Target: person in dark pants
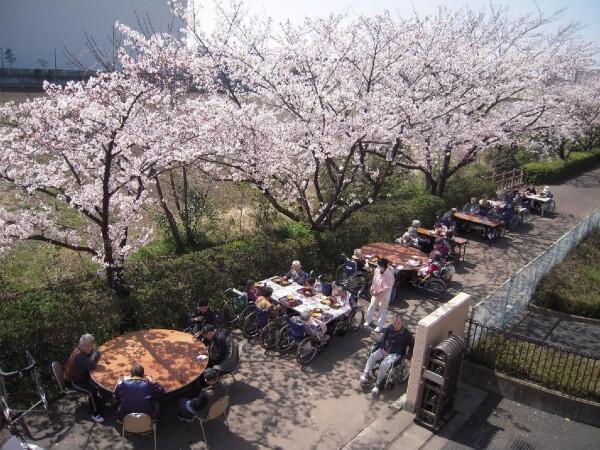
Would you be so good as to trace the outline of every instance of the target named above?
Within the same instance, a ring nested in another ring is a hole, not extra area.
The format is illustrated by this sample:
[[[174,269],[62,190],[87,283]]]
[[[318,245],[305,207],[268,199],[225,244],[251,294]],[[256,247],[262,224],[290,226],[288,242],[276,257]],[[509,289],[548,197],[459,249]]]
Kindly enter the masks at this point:
[[[189,317],[190,327],[191,325],[193,334],[197,334],[199,330],[201,330],[204,325],[209,324],[214,326],[218,326],[220,322],[219,316],[210,308],[208,300],[204,298],[200,298],[197,303],[197,305],[192,312]]]
[[[98,362],[101,356],[100,352],[94,348],[94,337],[90,334],[85,334],[80,337],[78,346],[74,349],[69,358],[65,370],[65,380],[70,383],[71,387],[75,390],[82,392],[87,395],[91,412],[91,417],[94,422],[101,423],[104,421],[103,413],[105,401],[101,392],[91,379],[90,372],[95,369]]]
[[[212,367],[220,363],[226,359],[228,351],[227,339],[229,335],[228,331],[224,329],[217,329],[212,325],[206,324],[201,331],[201,335],[208,348],[209,361],[207,366]]]
[[[202,389],[197,397],[193,399],[185,398],[181,398],[179,405],[179,417],[186,419],[190,419],[195,416],[206,417],[210,407],[222,398],[228,395],[228,388],[219,379],[219,371],[209,368],[204,371],[204,377],[207,385]]]
[[[363,373],[359,380],[362,385],[366,384],[376,363],[380,361],[380,364],[375,385],[371,391],[373,396],[377,396],[385,383],[385,377],[396,361],[402,358],[411,359],[414,346],[414,340],[413,336],[403,325],[402,317],[399,314],[395,316],[393,324],[387,327],[380,341],[376,343],[369,357]]]
[[[131,378],[119,381],[115,389],[115,396],[118,402],[117,416],[120,421],[129,413],[144,413],[149,415],[153,419],[157,418],[159,407],[157,400],[165,394],[164,388],[158,383],[153,381],[148,377],[144,378],[144,367],[135,364],[131,370]]]

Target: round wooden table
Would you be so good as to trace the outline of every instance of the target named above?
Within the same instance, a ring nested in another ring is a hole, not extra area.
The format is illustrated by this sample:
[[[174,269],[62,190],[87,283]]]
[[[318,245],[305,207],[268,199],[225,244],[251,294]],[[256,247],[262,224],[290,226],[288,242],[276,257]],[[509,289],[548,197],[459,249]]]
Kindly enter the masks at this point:
[[[388,259],[392,265],[399,270],[409,271],[416,270],[422,265],[427,263],[428,255],[418,249],[388,242],[382,242],[367,244],[360,248],[362,258],[372,263],[375,263],[375,257]],[[414,260],[419,261],[419,265],[413,266],[409,264],[409,260]],[[369,260],[366,255],[373,255]],[[398,269],[399,265],[404,268]]]
[[[175,330],[161,329],[148,329],[133,332],[119,336],[103,344],[99,349],[102,355],[97,367],[91,374],[95,382],[103,388],[113,392],[120,376],[129,376],[133,364],[139,364],[144,367],[145,375],[151,377],[153,381],[160,382],[167,393],[178,390],[193,382],[206,368],[209,359],[198,360],[196,356],[208,353],[205,345],[190,334]]]

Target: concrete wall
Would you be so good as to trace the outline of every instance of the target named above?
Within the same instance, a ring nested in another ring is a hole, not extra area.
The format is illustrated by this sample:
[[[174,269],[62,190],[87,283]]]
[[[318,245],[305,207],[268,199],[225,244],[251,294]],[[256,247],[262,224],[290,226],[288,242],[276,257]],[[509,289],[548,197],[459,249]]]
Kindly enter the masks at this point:
[[[460,293],[448,302],[442,305],[432,313],[419,321],[415,337],[415,344],[406,394],[405,410],[413,412],[417,399],[423,365],[430,348],[438,343],[444,338],[452,334],[462,337],[464,337],[465,325],[468,317],[470,302],[470,297],[468,294]]]
[[[112,54],[111,40],[113,33],[113,26],[117,20],[138,29],[138,24],[134,11],[143,19],[149,18],[155,31],[167,32],[174,21],[166,0],[0,0],[0,48],[4,50],[11,48],[17,58],[12,68],[42,68],[38,60],[43,59],[47,61],[47,69],[54,69],[54,56],[56,51],[57,69],[69,69],[73,68],[68,59],[63,53],[65,47],[80,57],[86,65],[92,66],[96,61],[86,47],[84,33],[93,36],[99,45]],[[173,31],[178,32],[181,24],[175,24]],[[2,58],[4,67],[9,68],[8,63]]]
[[[560,393],[526,381],[520,380],[497,373],[487,368],[464,360],[461,377],[463,381],[487,391],[522,404],[593,426],[600,427],[600,404],[593,402],[568,396]]]

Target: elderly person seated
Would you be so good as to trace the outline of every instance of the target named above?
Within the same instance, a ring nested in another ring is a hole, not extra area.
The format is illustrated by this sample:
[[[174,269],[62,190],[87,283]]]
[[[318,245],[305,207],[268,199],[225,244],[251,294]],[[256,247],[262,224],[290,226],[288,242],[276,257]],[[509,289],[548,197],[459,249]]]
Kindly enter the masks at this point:
[[[327,330],[326,324],[322,321],[316,318],[312,318],[310,311],[305,310],[300,313],[300,316],[294,316],[290,318],[290,321],[303,326],[305,331],[306,335],[313,336],[326,336]]]
[[[479,208],[477,214],[484,217],[487,217],[489,213],[491,206],[490,202],[484,196],[479,202]]]
[[[100,352],[94,348],[94,337],[90,334],[85,334],[80,337],[78,345],[71,354],[65,368],[65,379],[73,389],[83,393],[88,397],[88,401],[91,412],[91,417],[94,422],[99,423],[104,422],[103,412],[105,404],[104,396],[95,383],[92,382],[90,372],[96,368],[97,364],[101,357]]]
[[[209,356],[208,365],[210,367],[219,364],[226,359],[228,352],[228,345],[227,340],[229,336],[230,332],[224,329],[217,329],[213,326],[207,323],[201,331],[201,335],[208,348],[208,358]]]
[[[477,214],[479,209],[479,206],[478,201],[476,197],[472,197],[470,201],[464,205],[462,211],[466,213],[473,214]]]
[[[432,255],[437,252],[441,256],[443,260],[447,260],[447,259],[451,252],[451,248],[446,239],[439,237],[437,237],[434,242],[433,251],[432,249],[431,255]]]
[[[179,417],[187,420],[191,419],[195,416],[205,418],[211,407],[218,401],[229,394],[227,386],[220,381],[220,374],[216,369],[207,368],[203,374],[206,385],[200,392],[198,396],[194,399],[182,398],[179,403]]]
[[[417,273],[420,278],[424,278],[433,275],[440,270],[444,266],[444,262],[439,252],[434,252],[430,255],[429,262],[419,268]]]
[[[545,186],[543,189],[542,193],[540,195],[543,197],[549,198],[553,198],[553,194],[550,190],[549,186]]]
[[[373,396],[377,396],[384,386],[387,373],[393,366],[396,361],[401,358],[411,359],[414,346],[414,337],[403,325],[402,316],[399,314],[394,317],[394,323],[386,328],[381,339],[375,344],[360,378],[361,385],[365,385],[368,381],[374,368],[376,363],[380,361],[380,364],[375,385],[371,392]]]
[[[291,280],[299,285],[303,285],[308,275],[302,268],[300,261],[296,260],[292,262],[290,270],[286,273],[285,278]]]
[[[164,388],[158,383],[153,381],[148,377],[144,377],[144,368],[140,365],[134,365],[131,370],[131,377],[127,379],[120,379],[115,389],[115,396],[118,402],[117,416],[120,421],[127,415],[131,413],[144,413],[149,415],[153,419],[157,418],[159,407],[157,400],[165,394]]]
[[[262,311],[268,312],[270,318],[276,317],[280,313],[281,309],[280,305],[274,303],[272,299],[273,289],[268,286],[261,289],[261,295],[257,298],[255,302],[255,306]]]
[[[458,212],[457,208],[452,208],[452,209],[444,214],[440,220],[441,224],[443,224],[447,229],[452,230],[456,229],[457,221],[456,223],[455,213]]]
[[[403,237],[397,238],[395,242],[408,247],[420,248],[420,241],[418,233],[416,227],[410,226],[407,230],[402,236]]]

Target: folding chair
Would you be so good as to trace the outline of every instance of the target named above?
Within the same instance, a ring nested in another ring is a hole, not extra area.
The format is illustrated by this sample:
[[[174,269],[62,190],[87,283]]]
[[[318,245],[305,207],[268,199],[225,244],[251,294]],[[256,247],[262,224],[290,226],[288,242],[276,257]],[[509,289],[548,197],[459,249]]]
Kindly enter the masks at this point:
[[[83,392],[72,389],[67,386],[66,381],[64,377],[64,371],[62,365],[56,361],[51,361],[51,369],[54,376],[56,382],[60,390],[60,392],[68,398],[74,398],[81,399],[81,397],[86,395]]]
[[[142,413],[130,413],[124,417],[122,424],[122,439],[124,439],[126,432],[131,434],[142,435],[153,433],[154,441],[154,450],[158,449],[157,448],[156,424],[148,414]]]
[[[229,406],[229,396],[223,396],[212,405],[206,413],[204,417],[195,414],[189,419],[180,417],[180,419],[189,423],[196,421],[200,423],[201,428],[206,446],[208,448],[208,443],[206,437],[204,426],[203,427],[204,423],[215,419],[223,415],[228,429],[229,429],[227,414],[227,410]]]

